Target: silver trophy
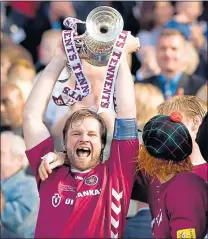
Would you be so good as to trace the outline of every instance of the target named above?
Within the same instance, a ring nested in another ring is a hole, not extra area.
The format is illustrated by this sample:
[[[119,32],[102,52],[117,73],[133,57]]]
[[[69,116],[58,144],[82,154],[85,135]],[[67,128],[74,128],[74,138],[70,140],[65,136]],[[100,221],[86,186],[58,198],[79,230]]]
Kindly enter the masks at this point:
[[[75,38],[75,43],[79,53],[80,57],[86,59],[86,61],[93,65],[98,66],[106,66],[110,57],[111,52],[115,41],[118,35],[122,32],[124,23],[122,17],[118,11],[113,8],[105,6],[101,6],[96,8],[90,12],[86,20],[86,29],[85,33]]]

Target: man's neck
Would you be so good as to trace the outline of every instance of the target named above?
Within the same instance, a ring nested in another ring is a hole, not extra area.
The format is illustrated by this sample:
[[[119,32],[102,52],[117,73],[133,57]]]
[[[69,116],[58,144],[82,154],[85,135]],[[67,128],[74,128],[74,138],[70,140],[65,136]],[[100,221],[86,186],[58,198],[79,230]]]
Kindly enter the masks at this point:
[[[194,166],[199,165],[205,163],[206,163],[206,162],[202,156],[198,146],[196,143],[194,143],[192,151],[192,153],[189,157],[191,162]]]
[[[165,71],[161,71],[161,73],[160,74],[164,76],[166,79],[173,79],[175,77],[177,77],[175,76],[181,72],[173,72]]]
[[[71,168],[71,172],[74,173],[87,173],[91,171],[91,169],[89,169],[82,171],[78,169],[74,168]]]

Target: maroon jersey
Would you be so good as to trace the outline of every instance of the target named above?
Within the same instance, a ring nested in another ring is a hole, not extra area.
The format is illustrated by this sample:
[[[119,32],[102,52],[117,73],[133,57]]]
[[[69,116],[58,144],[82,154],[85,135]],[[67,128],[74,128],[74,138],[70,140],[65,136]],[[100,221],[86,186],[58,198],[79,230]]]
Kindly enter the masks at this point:
[[[202,178],[207,182],[208,182],[208,163],[204,163],[199,165],[194,165],[192,171]]]
[[[70,171],[69,167],[63,166],[54,170],[47,180],[42,182],[39,177],[38,170],[41,161],[41,157],[54,150],[53,141],[52,136],[30,150],[25,151],[36,176],[40,197],[40,208],[35,233],[35,237],[48,238],[114,238],[121,237],[125,226],[126,217],[128,210],[134,175],[136,162],[135,158],[138,151],[138,139],[124,140],[112,140],[110,156],[108,160],[92,169],[84,172],[76,171]]]
[[[206,215],[208,212],[207,186],[205,181],[195,174],[191,172],[182,172],[177,175],[167,182],[162,184],[156,179],[150,184],[149,202],[152,215],[153,219],[152,222],[153,234],[154,238],[203,238],[206,234],[206,226],[207,220]]]

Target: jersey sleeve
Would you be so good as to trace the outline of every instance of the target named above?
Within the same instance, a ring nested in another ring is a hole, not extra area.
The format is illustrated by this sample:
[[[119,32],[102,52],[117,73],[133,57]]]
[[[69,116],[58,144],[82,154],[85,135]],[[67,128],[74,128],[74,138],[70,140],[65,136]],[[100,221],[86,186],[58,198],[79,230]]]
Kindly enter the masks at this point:
[[[48,153],[54,151],[54,142],[52,137],[50,136],[39,144],[32,148],[33,149],[28,150],[25,152],[31,167],[35,176],[38,185],[38,187],[41,181],[40,179],[38,170],[42,159],[40,158],[42,157]]]
[[[130,198],[131,193],[135,174],[136,172],[137,161],[137,157],[139,149],[138,134],[136,119],[116,119],[115,122],[113,139],[112,139],[109,162],[108,160],[110,174],[116,176],[120,181],[120,182],[127,191],[126,192]]]
[[[180,181],[182,182],[177,185],[177,189],[178,193],[177,195],[174,194],[175,190],[171,191],[167,199],[167,204],[166,202],[169,217],[170,221],[171,234],[172,238],[204,238],[206,229],[206,216],[208,204],[207,203],[207,187],[205,182],[200,178],[197,180],[193,180],[192,181],[190,177],[189,180]]]

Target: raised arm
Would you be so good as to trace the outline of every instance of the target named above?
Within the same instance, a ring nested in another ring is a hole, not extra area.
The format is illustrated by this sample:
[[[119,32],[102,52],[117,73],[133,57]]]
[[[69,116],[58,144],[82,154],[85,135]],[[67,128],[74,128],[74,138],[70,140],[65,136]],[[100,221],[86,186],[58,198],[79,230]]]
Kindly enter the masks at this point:
[[[51,95],[54,86],[61,72],[65,66],[67,59],[64,53],[60,47],[58,47],[52,59],[49,64],[48,64],[39,78],[36,82],[28,98],[24,108],[23,117],[23,121],[24,137],[27,150],[32,148],[50,136],[49,132],[43,122],[43,117]]]
[[[136,118],[136,106],[135,99],[134,84],[130,69],[128,63],[127,59],[128,58],[124,57],[123,58],[120,65],[116,82],[116,90],[115,88],[116,93],[117,111],[117,118]],[[139,49],[139,47],[140,47],[138,38],[134,38],[134,37],[130,35],[127,41],[127,45],[126,54],[128,54],[135,51]]]

